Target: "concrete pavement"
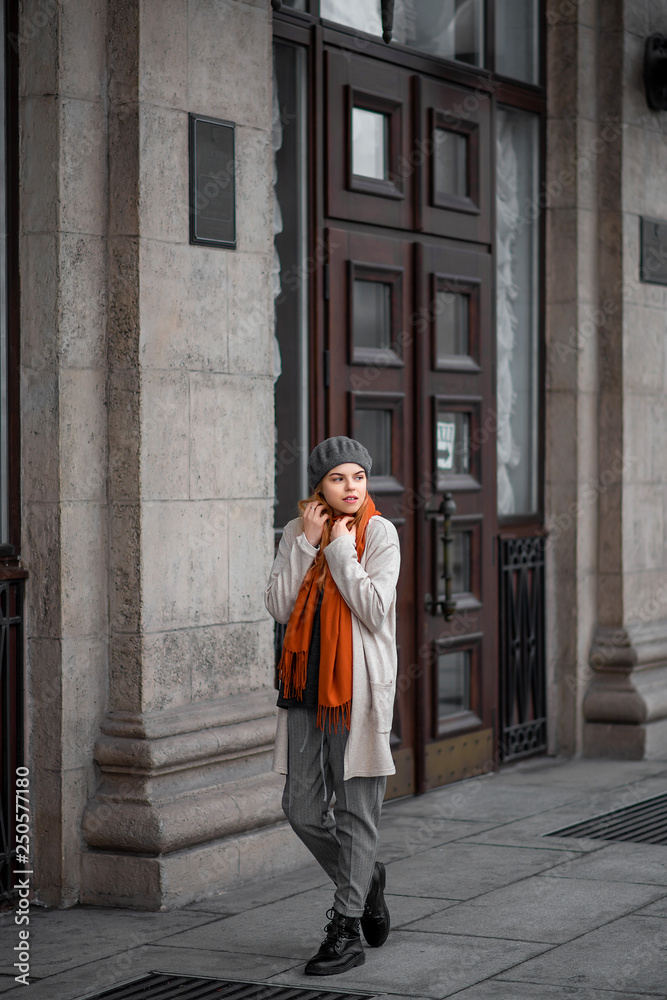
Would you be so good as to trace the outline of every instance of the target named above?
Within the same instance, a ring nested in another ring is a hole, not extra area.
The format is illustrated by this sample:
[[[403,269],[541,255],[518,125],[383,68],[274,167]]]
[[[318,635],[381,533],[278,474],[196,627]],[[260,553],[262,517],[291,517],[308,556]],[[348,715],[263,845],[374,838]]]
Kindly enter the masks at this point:
[[[13,980],[13,947],[19,942],[12,914],[0,914],[0,1000],[26,995],[32,1000],[71,1000],[153,970],[333,990],[357,990],[398,1000],[454,997],[463,1000],[641,1000],[667,997],[667,846],[543,836],[550,831],[667,791],[667,760],[634,762],[538,758],[414,798],[387,803],[382,814],[380,858],[387,863],[387,897],[394,927],[383,949],[366,949],[366,964],[343,975],[319,979],[303,976],[303,964],[318,949],[333,889],[315,864],[305,864],[298,872],[254,883],[166,914],[84,907],[67,910],[31,910],[31,982],[28,993]]]

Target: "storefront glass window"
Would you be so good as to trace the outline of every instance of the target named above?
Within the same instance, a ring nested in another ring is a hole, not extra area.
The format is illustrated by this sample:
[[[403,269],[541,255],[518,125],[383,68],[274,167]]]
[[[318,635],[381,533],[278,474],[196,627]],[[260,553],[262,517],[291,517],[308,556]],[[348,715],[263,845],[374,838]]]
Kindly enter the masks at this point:
[[[307,250],[306,198],[307,182],[305,54],[299,47],[277,41],[274,46],[274,82],[272,140],[274,155],[274,252],[272,277],[275,308],[274,373],[275,387],[275,527],[282,527],[298,513],[297,501],[307,495],[306,467],[308,452],[308,389],[307,294],[310,269]]]
[[[395,0],[392,40],[396,43],[412,47],[436,57],[460,61],[479,66],[484,65],[484,0]],[[382,30],[380,0],[320,0],[320,14],[324,18],[373,35],[381,36]]]
[[[9,494],[8,437],[8,303],[7,244],[8,240],[6,192],[7,186],[6,164],[7,160],[6,139],[5,53],[4,47],[0,47],[0,543],[4,544],[9,542],[9,528],[8,505]],[[0,21],[1,37],[5,38],[4,17],[4,5],[0,5]]]
[[[539,5],[538,0],[496,0],[494,11],[495,37],[495,67],[496,73],[533,84],[539,83],[539,42],[538,21]]]
[[[536,513],[538,501],[538,280],[539,234],[538,181],[539,124],[538,117],[523,111],[502,107],[497,113],[496,132],[497,373],[498,434],[497,439],[498,478],[497,500],[499,516]]]

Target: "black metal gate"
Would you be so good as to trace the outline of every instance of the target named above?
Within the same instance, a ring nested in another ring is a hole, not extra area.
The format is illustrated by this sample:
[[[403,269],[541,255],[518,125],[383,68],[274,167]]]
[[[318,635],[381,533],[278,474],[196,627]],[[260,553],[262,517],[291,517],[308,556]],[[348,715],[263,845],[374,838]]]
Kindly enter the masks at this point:
[[[500,595],[499,608],[500,626],[499,661],[500,685],[500,725],[499,760],[505,762],[545,750],[547,742],[544,613],[544,556],[546,536],[500,539]]]
[[[4,579],[0,576],[0,768],[1,772],[0,805],[0,903],[14,900],[16,878],[14,873],[16,853],[16,769],[24,766],[24,746],[25,738],[24,715],[24,662],[23,615],[24,578]]]

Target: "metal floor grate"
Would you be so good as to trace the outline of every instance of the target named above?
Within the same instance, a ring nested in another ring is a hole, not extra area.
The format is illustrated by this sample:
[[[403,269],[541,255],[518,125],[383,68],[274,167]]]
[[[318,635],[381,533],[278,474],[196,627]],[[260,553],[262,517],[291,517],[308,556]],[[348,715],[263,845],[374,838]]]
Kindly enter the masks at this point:
[[[667,844],[667,794],[662,794],[639,802],[545,834],[545,836],[575,837],[654,844]]]
[[[234,981],[205,978],[153,971],[138,978],[77,998],[77,1000],[370,1000],[378,995],[355,992],[327,991],[306,987],[275,985],[258,982]]]

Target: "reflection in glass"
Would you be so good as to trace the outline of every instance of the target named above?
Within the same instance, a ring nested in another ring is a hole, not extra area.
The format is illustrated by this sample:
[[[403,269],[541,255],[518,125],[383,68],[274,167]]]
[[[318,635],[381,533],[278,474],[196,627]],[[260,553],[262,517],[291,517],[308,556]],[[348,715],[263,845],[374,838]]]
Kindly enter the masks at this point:
[[[484,65],[484,0],[395,0],[393,41],[413,47],[441,58],[456,60],[479,66]]]
[[[539,83],[539,43],[538,20],[538,0],[496,0],[494,10],[495,32],[495,69],[500,74],[533,84]]]
[[[307,112],[306,53],[301,47],[277,40],[274,44],[273,111],[271,137],[273,154],[274,186],[272,288],[275,307],[275,329],[273,350],[275,398],[275,528],[283,526],[292,518],[298,500],[308,494],[306,469],[309,427],[308,412],[308,271],[302,266],[308,255],[305,194],[307,175]]]
[[[467,135],[461,134],[448,129],[436,128],[434,132],[434,194],[436,200],[444,196],[453,196],[463,198],[469,196],[468,175],[468,142]]]
[[[379,409],[366,409],[362,407],[355,408],[353,437],[364,445],[373,458],[372,476],[388,476],[392,475],[391,464],[391,419],[392,411]]]
[[[470,470],[470,413],[457,411],[451,412],[441,411],[438,415],[436,427],[436,464],[438,471],[448,474],[467,474]]]
[[[499,515],[534,513],[537,509],[538,382],[538,306],[539,212],[529,211],[538,202],[538,181],[539,119],[529,112],[499,107],[496,120],[496,167],[497,325],[497,502]]]
[[[395,0],[392,38],[394,42],[414,48],[440,58],[462,61],[477,66],[484,66],[484,0]],[[382,36],[380,0],[320,0],[321,17],[369,34]]]
[[[438,677],[438,718],[443,718],[461,712],[470,710],[470,672],[471,654],[470,650],[461,650],[438,655],[437,663]]]
[[[388,283],[354,278],[353,286],[353,342],[356,347],[383,349],[389,347],[391,340],[391,285]]]
[[[465,594],[471,592],[471,544],[472,532],[468,530],[452,530],[453,540],[451,544],[452,594]],[[444,594],[443,560],[444,556],[442,541],[439,541],[437,569],[438,577],[438,590],[440,594]]]
[[[354,107],[352,111],[352,170],[353,174],[382,180],[386,178],[387,117],[385,114]]]
[[[380,0],[320,0],[320,13],[321,17],[370,34],[382,35],[380,4]]]
[[[2,120],[2,127],[0,131],[0,162],[1,166],[0,187],[0,543],[9,543],[9,520],[8,516],[9,496],[9,456],[8,419],[8,312],[7,251],[8,211],[6,189],[7,170],[6,121],[7,114],[5,102],[6,96],[5,73],[6,55],[4,49],[0,57],[0,116]],[[5,38],[6,19],[5,4],[0,11],[0,30]]]
[[[436,327],[436,363],[441,363],[453,355],[461,355],[466,356],[470,354],[469,338],[470,318],[470,294],[441,289],[437,291],[435,307]]]

